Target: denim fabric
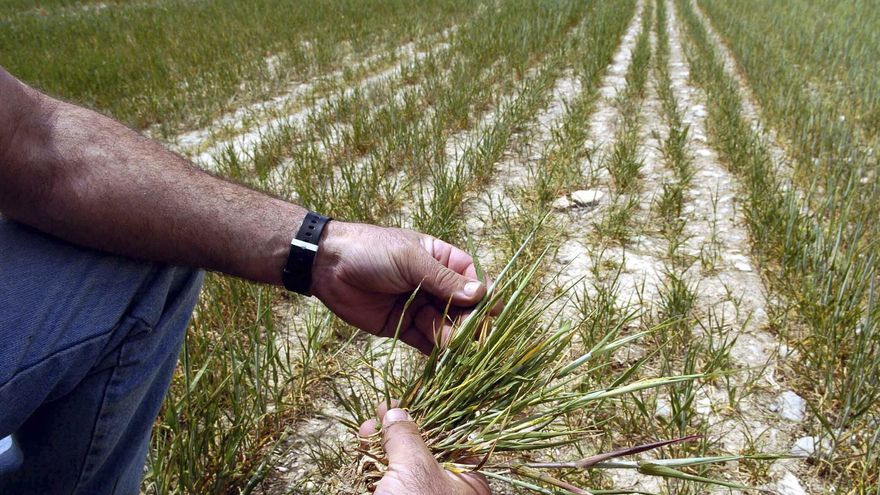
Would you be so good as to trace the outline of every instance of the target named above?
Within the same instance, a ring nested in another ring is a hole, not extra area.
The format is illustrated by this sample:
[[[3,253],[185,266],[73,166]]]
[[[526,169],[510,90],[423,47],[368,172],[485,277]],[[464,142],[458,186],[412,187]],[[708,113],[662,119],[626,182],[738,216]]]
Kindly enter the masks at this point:
[[[0,217],[0,438],[13,434],[24,456],[21,468],[0,473],[0,495],[32,494],[138,494],[151,428],[168,386],[204,274],[197,270],[136,261],[77,247]]]

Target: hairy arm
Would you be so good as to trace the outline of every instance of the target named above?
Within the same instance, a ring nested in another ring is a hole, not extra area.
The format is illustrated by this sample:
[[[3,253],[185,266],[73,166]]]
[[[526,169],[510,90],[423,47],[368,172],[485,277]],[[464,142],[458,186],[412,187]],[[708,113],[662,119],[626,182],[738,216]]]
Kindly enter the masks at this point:
[[[306,214],[302,208],[209,175],[163,147],[103,115],[49,97],[29,88],[0,68],[0,207],[2,215],[77,244],[127,256],[216,270],[260,282],[280,284],[280,269],[287,255],[290,239]]]
[[[207,174],[174,153],[103,115],[47,96],[28,87],[0,68],[0,211],[2,215],[68,241],[123,256],[209,269],[264,283],[281,285],[281,270],[288,255],[289,243],[305,216],[304,208]],[[472,256],[436,238],[408,230],[334,221],[325,228],[313,269],[311,291],[339,316],[359,328],[378,335],[392,336],[401,321],[401,339],[427,353],[452,330],[448,316],[463,315],[486,294],[486,285],[477,280]],[[405,304],[415,288],[422,288],[412,305]],[[451,300],[451,315],[444,314]]]

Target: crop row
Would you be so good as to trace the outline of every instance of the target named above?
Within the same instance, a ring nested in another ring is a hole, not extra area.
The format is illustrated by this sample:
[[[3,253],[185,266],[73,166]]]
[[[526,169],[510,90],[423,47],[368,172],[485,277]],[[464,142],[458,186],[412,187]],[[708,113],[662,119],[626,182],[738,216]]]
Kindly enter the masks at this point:
[[[742,96],[737,81],[725,70],[720,55],[691,3],[678,2],[688,29],[695,77],[716,104],[709,109],[713,142],[730,168],[741,178],[747,189],[747,215],[755,249],[760,255],[772,287],[788,302],[777,310],[778,330],[801,353],[800,364],[795,366],[797,388],[809,399],[815,423],[810,427],[831,445],[829,457],[821,461],[827,473],[857,491],[878,481],[870,473],[877,462],[876,439],[877,398],[880,391],[880,336],[874,286],[877,275],[876,243],[872,241],[877,224],[863,212],[873,207],[864,204],[865,191],[854,178],[865,170],[841,157],[861,154],[851,139],[808,152],[814,158],[835,163],[836,177],[823,176],[827,168],[815,167],[810,172],[820,192],[784,187],[764,136],[750,125],[744,114]],[[802,121],[797,131],[821,147],[827,135]],[[798,111],[821,123],[826,118],[820,110],[805,103]],[[804,150],[797,134],[785,133],[792,141],[796,160]],[[777,95],[792,88],[784,84],[768,90]],[[770,117],[769,122],[786,131],[787,125]]]

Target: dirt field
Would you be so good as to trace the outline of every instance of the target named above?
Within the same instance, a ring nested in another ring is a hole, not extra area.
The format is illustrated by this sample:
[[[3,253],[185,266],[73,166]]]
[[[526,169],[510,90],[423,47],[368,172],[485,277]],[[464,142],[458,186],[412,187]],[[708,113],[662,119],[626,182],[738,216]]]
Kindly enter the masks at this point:
[[[629,457],[628,461],[729,455],[746,457],[683,471],[723,481],[728,487],[647,474],[624,466],[562,471],[560,477],[575,486],[618,493],[747,493],[742,484],[780,495],[880,493],[878,443],[880,436],[880,337],[874,290],[878,201],[874,85],[880,77],[865,68],[874,16],[855,26],[852,43],[827,72],[786,9],[758,0],[748,13],[737,14],[720,0],[679,0],[438,2],[437,22],[402,0],[382,14],[344,23],[350,34],[326,34],[338,13],[333,6],[300,21],[324,24],[281,44],[260,37],[259,70],[249,63],[219,87],[192,83],[201,92],[197,119],[178,111],[183,97],[170,89],[157,90],[151,108],[169,112],[168,122],[108,100],[101,90],[57,86],[59,91],[104,105],[207,170],[339,218],[412,228],[474,249],[489,273],[500,272],[532,232],[535,237],[515,263],[537,266],[530,294],[548,304],[542,323],[571,322],[573,339],[563,359],[577,359],[613,328],[634,339],[580,375],[576,391],[612,389],[627,381],[700,373],[699,379],[619,395],[558,419],[554,424],[590,433],[567,445],[528,454],[499,453],[498,460],[571,461],[608,450],[694,434],[703,439]],[[221,276],[210,276],[190,332],[185,357],[155,432],[143,493],[337,493],[349,484],[359,454],[352,426],[365,418],[380,368],[405,378],[423,366],[423,359],[340,323],[319,303]],[[133,7],[64,1],[40,14],[22,7],[6,23],[77,22]],[[818,40],[834,60],[842,27],[829,19]],[[539,492],[493,480],[498,493],[571,493],[545,484]],[[775,64],[778,88],[759,66],[763,56]],[[798,0],[792,12],[813,12],[815,5]],[[51,85],[53,75],[34,72],[34,78]],[[786,28],[756,35],[767,25]]]

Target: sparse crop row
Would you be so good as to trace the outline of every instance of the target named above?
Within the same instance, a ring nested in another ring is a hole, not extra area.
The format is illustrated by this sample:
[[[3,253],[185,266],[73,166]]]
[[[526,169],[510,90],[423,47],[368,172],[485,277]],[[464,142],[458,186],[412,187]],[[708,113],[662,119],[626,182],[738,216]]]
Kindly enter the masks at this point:
[[[643,120],[642,109],[646,93],[646,86],[650,72],[651,52],[651,39],[653,3],[645,2],[642,8],[641,26],[625,77],[626,85],[616,98],[615,103],[618,119],[610,149],[602,157],[602,164],[610,174],[614,190],[613,203],[601,223],[596,225],[601,235],[623,244],[629,239],[633,227],[634,215],[638,205],[640,182],[639,175],[643,165],[643,157],[639,153]]]
[[[880,392],[880,334],[874,286],[877,275],[875,243],[869,239],[872,220],[859,216],[859,194],[854,187],[830,187],[824,192],[829,195],[811,203],[800,191],[782,188],[763,137],[751,127],[744,115],[738,84],[726,71],[718,53],[691,4],[683,0],[677,3],[686,25],[689,39],[689,56],[695,79],[708,94],[712,142],[728,165],[743,181],[747,188],[746,211],[755,249],[761,256],[773,287],[791,303],[791,310],[778,314],[784,334],[801,353],[801,366],[796,370],[798,388],[809,398],[816,423],[811,427],[832,444],[832,456],[821,461],[830,475],[846,482],[857,492],[877,483],[876,474],[871,474],[878,461],[876,446],[877,397]],[[844,168],[843,174],[852,174],[852,169]]]
[[[254,168],[258,185],[277,167],[285,169],[274,190],[285,196],[294,195],[306,205],[343,218],[355,218],[365,221],[384,219],[399,208],[407,181],[420,180],[443,166],[446,159],[443,145],[449,135],[471,126],[476,115],[495,104],[496,95],[509,93],[517,77],[542,58],[539,51],[557,45],[569,26],[574,12],[570,7],[566,14],[560,13],[557,28],[544,23],[535,24],[526,32],[511,20],[522,14],[522,7],[506,6],[498,11],[486,11],[477,19],[460,28],[448,49],[413,64],[394,80],[374,88],[368,93],[356,92],[342,95],[310,118],[304,127],[283,127],[258,142],[244,164],[227,154],[221,155],[222,169],[235,171],[234,176],[252,177]],[[513,48],[509,42],[518,36],[522,44]],[[400,91],[397,80],[410,81]]]
[[[706,322],[701,322],[698,314],[695,282],[688,275],[689,264],[694,263],[684,254],[686,216],[683,210],[694,173],[688,144],[689,128],[683,121],[682,110],[674,91],[670,70],[670,51],[666,0],[656,0],[656,43],[653,70],[657,98],[660,103],[664,132],[654,131],[654,138],[660,142],[659,148],[663,165],[673,176],[661,183],[662,190],[652,206],[654,217],[658,220],[660,233],[666,243],[663,281],[658,291],[656,318],[666,323],[654,337],[660,350],[655,370],[664,375],[676,373],[688,374],[713,372],[719,369],[719,352],[706,342],[712,338],[694,336],[694,327],[701,327],[705,333],[713,332],[711,315],[702,315]],[[657,429],[660,436],[683,436],[697,432],[706,435],[709,422],[696,413],[695,406],[699,384],[691,381],[670,386],[664,394],[659,394],[669,413],[658,422],[661,428],[645,425],[649,431]],[[707,440],[694,447],[686,444],[672,450],[677,453],[707,455]],[[657,402],[641,405],[645,410],[657,410]],[[686,492],[683,486],[676,493]]]

